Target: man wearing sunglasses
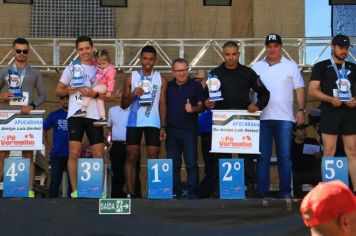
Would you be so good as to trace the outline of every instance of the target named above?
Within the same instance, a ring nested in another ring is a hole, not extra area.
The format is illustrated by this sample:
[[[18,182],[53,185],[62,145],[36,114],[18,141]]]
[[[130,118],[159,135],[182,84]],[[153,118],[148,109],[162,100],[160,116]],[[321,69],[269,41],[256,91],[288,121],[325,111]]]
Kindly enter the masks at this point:
[[[29,50],[29,42],[23,38],[18,38],[13,41],[12,50],[14,57],[14,63],[5,68],[0,71],[0,90],[5,91],[0,94],[0,98],[3,102],[1,109],[8,110],[20,110],[21,114],[28,114],[37,107],[46,101],[46,94],[44,81],[39,71],[29,66],[27,62]],[[35,194],[33,190],[33,186],[35,174],[35,171],[33,159],[33,151],[23,151],[21,155],[25,158],[30,158],[30,172],[29,197],[35,197]],[[0,151],[0,178],[2,177],[4,169],[4,159],[8,157],[11,151]],[[7,90],[12,86],[17,86],[21,91],[21,99],[13,99],[16,95]],[[37,92],[37,98],[33,97],[35,89]]]

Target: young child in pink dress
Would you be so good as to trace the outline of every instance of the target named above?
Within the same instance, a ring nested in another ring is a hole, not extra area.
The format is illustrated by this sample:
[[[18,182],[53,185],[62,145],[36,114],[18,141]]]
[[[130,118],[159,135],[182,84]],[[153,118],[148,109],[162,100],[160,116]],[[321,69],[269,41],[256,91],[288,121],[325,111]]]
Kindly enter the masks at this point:
[[[111,59],[108,51],[104,49],[96,52],[95,54],[97,61],[98,67],[94,81],[93,86],[93,90],[99,94],[105,94],[106,97],[111,97],[115,86],[115,78],[116,72],[115,68],[111,64]],[[97,107],[101,119],[93,123],[96,126],[101,126],[106,125],[106,118],[104,102],[102,99],[96,98]],[[73,115],[75,117],[83,117],[87,115],[86,110],[88,106],[91,99],[94,99],[90,97],[83,97],[82,108]]]

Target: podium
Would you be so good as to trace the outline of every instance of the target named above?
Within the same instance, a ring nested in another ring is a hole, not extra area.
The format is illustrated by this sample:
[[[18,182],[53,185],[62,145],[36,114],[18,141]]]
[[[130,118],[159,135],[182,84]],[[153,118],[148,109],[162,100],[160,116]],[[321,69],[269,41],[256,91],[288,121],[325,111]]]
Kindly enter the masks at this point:
[[[4,169],[4,185],[3,197],[27,197],[30,178],[30,166],[29,159],[22,158],[21,151],[34,151],[43,150],[43,118],[44,110],[36,110],[32,111],[28,114],[21,114],[19,110],[0,110],[0,151],[10,151],[10,157],[5,160]]]

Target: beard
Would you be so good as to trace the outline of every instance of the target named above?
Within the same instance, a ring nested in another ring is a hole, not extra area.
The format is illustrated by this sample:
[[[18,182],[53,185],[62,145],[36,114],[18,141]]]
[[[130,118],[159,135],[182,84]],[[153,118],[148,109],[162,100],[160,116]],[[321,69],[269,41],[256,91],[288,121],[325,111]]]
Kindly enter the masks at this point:
[[[336,55],[338,54],[333,53],[333,56],[339,60],[345,60],[347,56],[347,54],[342,54]]]

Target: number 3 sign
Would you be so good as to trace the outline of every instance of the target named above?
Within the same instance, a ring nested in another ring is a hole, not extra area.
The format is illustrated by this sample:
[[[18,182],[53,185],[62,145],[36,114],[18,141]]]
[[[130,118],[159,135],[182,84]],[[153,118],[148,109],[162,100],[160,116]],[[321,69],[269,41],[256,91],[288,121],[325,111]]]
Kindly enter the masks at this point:
[[[97,158],[80,158],[78,161],[78,197],[91,198],[100,198],[103,191],[103,159]]]

